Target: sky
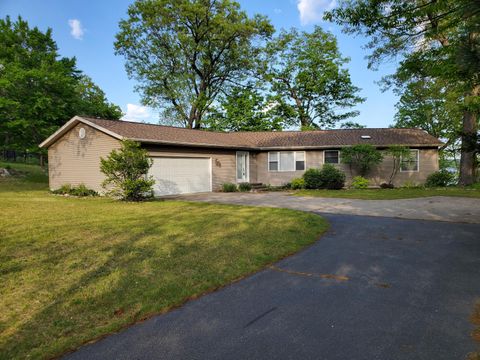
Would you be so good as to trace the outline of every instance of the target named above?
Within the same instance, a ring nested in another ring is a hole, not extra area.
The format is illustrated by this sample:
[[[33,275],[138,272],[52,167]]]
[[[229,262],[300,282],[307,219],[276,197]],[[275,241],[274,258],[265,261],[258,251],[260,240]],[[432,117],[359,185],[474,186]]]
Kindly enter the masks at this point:
[[[29,22],[30,27],[36,26],[42,30],[51,28],[61,56],[76,57],[77,67],[92,78],[94,82],[100,86],[110,101],[121,106],[125,120],[158,123],[159,113],[153,109],[141,106],[140,97],[134,90],[136,81],[128,79],[124,66],[124,57],[114,55],[113,44],[120,20],[127,18],[127,8],[134,0],[0,0],[0,18],[9,15],[14,19],[19,15]],[[295,27],[302,31],[311,31],[316,24],[336,35],[342,55],[351,58],[350,63],[346,66],[350,72],[353,84],[362,89],[360,96],[367,98],[365,102],[356,108],[361,114],[353,120],[369,127],[386,127],[393,123],[397,98],[392,92],[382,92],[376,82],[383,76],[394,72],[393,64],[383,64],[378,71],[368,70],[365,57],[368,53],[362,47],[368,39],[342,34],[340,27],[322,20],[322,13],[336,5],[336,0],[237,0],[245,11],[251,15],[258,13],[268,16],[277,30]]]

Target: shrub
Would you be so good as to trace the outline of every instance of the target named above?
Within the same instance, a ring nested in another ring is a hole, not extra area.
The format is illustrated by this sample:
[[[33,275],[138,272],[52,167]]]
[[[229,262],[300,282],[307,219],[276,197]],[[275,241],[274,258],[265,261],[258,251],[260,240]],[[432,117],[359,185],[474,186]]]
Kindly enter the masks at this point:
[[[308,168],[303,175],[304,184],[305,188],[310,189],[320,189],[323,185],[320,170],[316,168]]]
[[[232,183],[224,183],[223,185],[222,183],[222,188],[223,192],[235,192],[239,189],[237,189],[237,185]]]
[[[445,170],[440,170],[429,175],[427,178],[425,185],[427,187],[445,187],[452,184],[454,180],[454,174],[451,173]]]
[[[345,184],[345,180],[346,176],[343,172],[335,167],[331,164],[324,164],[321,170],[320,169],[320,174],[321,188],[332,189],[337,190],[343,188]]]
[[[243,192],[247,192],[251,191],[252,187],[250,183],[246,182],[242,183],[241,182],[238,186],[239,191]]]
[[[301,189],[303,189],[305,186],[305,180],[302,178],[296,178],[292,180],[290,184],[290,188],[294,190]]]
[[[357,176],[352,179],[352,183],[351,186],[355,189],[365,189],[368,187],[369,181],[369,180],[365,178],[360,176]]]
[[[380,188],[385,189],[393,189],[394,187],[393,183],[382,183],[381,185],[380,183]]]
[[[340,189],[344,187],[345,181],[345,174],[340,170],[335,167],[331,164],[324,164],[322,169],[312,168],[308,169],[303,175],[304,187],[308,189]]]
[[[369,144],[360,144],[349,147],[346,147],[343,149],[341,155],[342,163],[349,165],[350,169],[354,168],[362,176],[367,175],[370,170],[375,166],[381,163],[383,159],[382,153],[373,146]]]
[[[129,140],[123,140],[120,150],[114,150],[108,155],[106,159],[101,158],[100,171],[105,174],[106,178],[101,185],[107,190],[107,194],[117,197],[123,200],[136,201],[142,200],[153,195],[153,186],[155,182],[152,177],[147,177],[148,172],[152,164],[152,160],[149,158],[146,150],[142,149],[140,143]]]
[[[92,196],[98,196],[98,193],[95,191],[86,187],[83,183],[79,185],[80,186],[74,187],[69,184],[64,184],[58,189],[52,191],[52,193],[56,194],[65,195],[69,195],[81,197]]]

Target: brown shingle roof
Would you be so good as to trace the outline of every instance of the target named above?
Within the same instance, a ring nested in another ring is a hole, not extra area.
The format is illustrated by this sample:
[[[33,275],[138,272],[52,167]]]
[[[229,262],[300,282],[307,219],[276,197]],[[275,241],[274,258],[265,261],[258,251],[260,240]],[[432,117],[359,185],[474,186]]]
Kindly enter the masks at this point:
[[[318,148],[347,146],[367,143],[378,147],[393,145],[418,146],[427,146],[438,147],[444,143],[420,129],[376,128],[356,129],[270,132],[216,132],[201,130],[196,130],[166,126],[123,121],[81,117],[75,119],[83,119],[121,137],[139,141],[163,144],[178,144],[196,146],[260,149],[293,148]],[[51,143],[54,139],[49,138],[43,144]],[[362,136],[370,136],[370,138],[362,138]]]

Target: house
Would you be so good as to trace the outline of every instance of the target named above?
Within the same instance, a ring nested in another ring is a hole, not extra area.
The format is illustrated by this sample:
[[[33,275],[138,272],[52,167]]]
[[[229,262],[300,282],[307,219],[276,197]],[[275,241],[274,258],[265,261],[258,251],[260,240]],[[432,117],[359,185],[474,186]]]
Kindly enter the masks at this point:
[[[233,133],[196,130],[149,124],[75,116],[39,146],[48,149],[49,180],[51,189],[56,189],[65,184],[77,185],[83,183],[88,187],[101,192],[102,174],[99,167],[101,157],[105,157],[114,149],[120,148],[120,139],[130,139],[140,142],[154,161],[150,172],[156,181],[154,188],[156,195],[218,191],[224,182],[239,183],[244,182],[282,185],[303,174],[307,168],[320,167],[325,163],[335,164],[347,174],[347,182],[352,176],[348,166],[341,163],[342,148],[358,144],[370,144],[381,150],[391,145],[400,145],[410,147],[413,157],[402,162],[401,169],[395,179],[395,184],[399,185],[408,181],[412,183],[423,183],[429,174],[438,170],[438,149],[443,143],[419,129],[369,129],[263,132],[239,132]],[[372,184],[379,184],[387,180],[392,170],[392,158],[385,157],[384,161],[370,174]]]

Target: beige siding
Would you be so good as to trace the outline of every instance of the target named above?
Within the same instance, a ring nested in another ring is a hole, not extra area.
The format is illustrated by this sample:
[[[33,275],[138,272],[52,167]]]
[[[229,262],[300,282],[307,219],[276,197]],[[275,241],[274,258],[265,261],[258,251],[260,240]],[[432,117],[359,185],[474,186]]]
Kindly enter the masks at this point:
[[[433,172],[438,171],[439,167],[438,162],[438,151],[435,149],[420,149],[419,154],[419,171],[415,172],[398,172],[394,180],[394,185],[399,186],[407,182],[415,184],[420,184],[424,183],[428,175]],[[277,172],[272,172],[268,171],[268,152],[261,152],[256,155],[257,171],[257,182],[279,186],[289,182],[293,179],[302,176],[305,171]],[[385,157],[383,162],[376,168],[371,173],[368,177],[372,186],[377,186],[384,182],[388,181],[393,165],[391,157]],[[324,160],[323,151],[306,151],[306,168],[319,167],[323,166]],[[334,165],[346,173],[347,180],[347,184],[351,182],[352,175],[348,166],[343,164]],[[354,172],[353,176],[357,176]]]
[[[236,151],[231,150],[196,148],[180,147],[153,145],[146,145],[145,147],[151,156],[180,157],[204,157],[212,159],[212,187],[214,191],[221,189],[222,184],[227,182],[236,183]]]
[[[268,152],[261,152],[256,155],[257,171],[257,182],[265,184],[269,184],[275,186],[280,186],[290,182],[292,179],[303,176],[304,171],[268,171]],[[323,151],[305,151],[306,168],[319,167],[323,164]]]
[[[84,124],[78,124],[53,144],[48,150],[49,185],[51,189],[56,189],[65,184],[77,185],[84,184],[89,188],[101,192],[102,190],[101,183],[104,177],[100,170],[100,157],[106,157],[112,150],[120,147],[120,142],[112,137],[89,126]],[[83,127],[86,131],[86,135],[84,139],[79,138],[79,129]]]

